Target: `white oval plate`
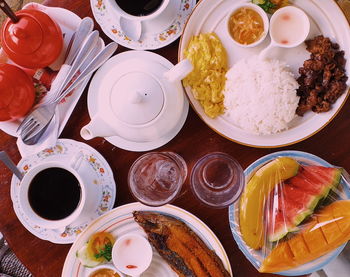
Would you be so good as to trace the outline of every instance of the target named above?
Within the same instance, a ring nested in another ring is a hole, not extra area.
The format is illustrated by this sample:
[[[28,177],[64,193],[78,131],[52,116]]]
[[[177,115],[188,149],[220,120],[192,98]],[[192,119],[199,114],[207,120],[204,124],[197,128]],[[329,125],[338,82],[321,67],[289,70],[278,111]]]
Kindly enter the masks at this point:
[[[116,208],[97,219],[89,225],[73,244],[66,258],[62,273],[62,277],[86,277],[92,270],[83,266],[76,257],[76,253],[88,240],[92,234],[101,231],[106,231],[112,233],[115,238],[131,232],[138,233],[146,237],[146,235],[141,227],[133,220],[132,212],[139,210],[146,210],[158,212],[176,217],[180,219],[188,225],[206,244],[210,249],[214,250],[223,262],[224,266],[232,276],[232,272],[229,260],[225,251],[219,240],[206,224],[192,214],[182,209],[172,205],[167,205],[155,208],[146,206],[137,202],[124,205]],[[142,275],[144,277],[174,277],[178,276],[154,249],[153,259],[150,266]]]
[[[306,113],[303,117],[298,117],[290,123],[290,129],[273,135],[258,135],[245,131],[227,120],[224,116],[220,116],[215,119],[209,118],[204,112],[198,101],[194,99],[193,95],[190,88],[186,88],[187,95],[190,100],[192,106],[203,121],[216,132],[228,139],[244,145],[255,147],[280,147],[293,144],[301,141],[315,134],[328,124],[336,115],[340,110],[348,96],[348,93],[344,93],[337,101],[329,112],[318,114],[311,112]],[[194,10],[185,27],[180,44],[179,51],[179,60],[183,59],[183,53],[193,35],[197,35],[201,33],[215,32],[220,38],[229,56],[229,65],[230,67],[239,60],[257,54],[268,45],[270,40],[268,35],[263,43],[256,47],[250,48],[244,48],[237,46],[232,43],[225,26],[225,18],[237,5],[251,1],[243,0],[226,0],[210,1],[206,0],[199,3]],[[292,3],[306,12],[310,18],[311,28],[308,39],[314,38],[317,35],[322,34],[340,45],[341,49],[347,51],[350,49],[350,36],[349,25],[344,14],[334,0],[294,0]],[[298,68],[302,66],[304,60],[309,59],[310,53],[306,49],[305,45],[300,46],[292,49],[280,49],[274,53],[272,57],[284,61],[290,66],[293,73],[298,77]],[[350,64],[348,52],[344,53],[348,61],[346,65],[346,69],[349,75],[350,69]]]
[[[333,166],[317,156],[301,151],[280,151],[265,156],[257,160],[246,168],[244,172],[246,180],[249,180],[252,174],[259,168],[268,162],[282,156],[292,157],[301,163],[311,165],[319,165],[328,167]],[[229,221],[232,234],[237,244],[246,257],[255,267],[259,267],[264,258],[262,251],[251,250],[245,243],[240,234],[239,226],[237,218],[239,217],[238,210],[239,212],[239,200],[234,205],[229,206]],[[346,243],[333,251],[317,259],[293,269],[286,271],[275,273],[278,274],[288,276],[294,276],[310,274],[321,269],[338,256],[345,246]],[[350,199],[350,191],[348,190],[341,197],[345,199]]]

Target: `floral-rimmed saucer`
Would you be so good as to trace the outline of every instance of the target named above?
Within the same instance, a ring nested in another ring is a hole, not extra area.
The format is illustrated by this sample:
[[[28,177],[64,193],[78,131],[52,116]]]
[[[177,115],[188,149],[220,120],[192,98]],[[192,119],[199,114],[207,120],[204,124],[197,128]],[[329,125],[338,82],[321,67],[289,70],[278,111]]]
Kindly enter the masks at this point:
[[[66,227],[64,231],[56,229],[45,229],[33,223],[26,217],[21,208],[19,201],[19,189],[20,183],[17,177],[13,176],[11,182],[11,197],[16,215],[26,229],[39,238],[48,241],[59,244],[66,244],[73,243],[78,235],[87,227],[90,222],[106,212],[112,209],[115,201],[116,191],[116,185],[114,180],[113,173],[107,162],[101,154],[87,144],[68,139],[59,139],[54,147],[47,148],[34,155],[23,158],[17,165],[21,172],[25,174],[34,166],[45,161],[55,160],[59,157],[62,159],[69,161],[73,156],[79,152],[83,153],[83,158],[87,165],[89,172],[87,172],[92,180],[88,185],[92,185],[96,186],[98,194],[98,200],[94,211],[82,220],[78,220]]]
[[[119,20],[111,10],[107,7],[108,5],[107,0],[90,0],[91,7],[94,17],[99,24],[106,35],[119,44],[131,49],[140,50],[149,50],[161,48],[173,42],[181,35],[186,22],[192,11],[196,3],[196,0],[180,0],[181,4],[175,19],[174,20],[167,29],[159,33],[152,34],[148,33],[142,35],[141,39],[137,41],[130,38],[123,32],[120,26]]]

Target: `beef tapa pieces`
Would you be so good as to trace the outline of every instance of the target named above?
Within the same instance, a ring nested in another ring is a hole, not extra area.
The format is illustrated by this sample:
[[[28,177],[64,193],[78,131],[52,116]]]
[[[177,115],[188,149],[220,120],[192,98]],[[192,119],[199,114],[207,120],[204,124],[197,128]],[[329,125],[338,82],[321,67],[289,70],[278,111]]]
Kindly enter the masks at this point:
[[[344,57],[344,51],[339,50],[339,45],[336,43],[332,43],[329,38],[326,38],[321,35],[306,41],[307,50],[311,53],[310,58],[304,62],[303,67],[299,68],[300,77],[297,80],[300,86],[296,93],[300,98],[299,105],[296,112],[301,116],[309,110],[319,113],[329,111],[331,107],[344,92],[346,88],[346,82],[348,78],[345,69],[346,60]]]

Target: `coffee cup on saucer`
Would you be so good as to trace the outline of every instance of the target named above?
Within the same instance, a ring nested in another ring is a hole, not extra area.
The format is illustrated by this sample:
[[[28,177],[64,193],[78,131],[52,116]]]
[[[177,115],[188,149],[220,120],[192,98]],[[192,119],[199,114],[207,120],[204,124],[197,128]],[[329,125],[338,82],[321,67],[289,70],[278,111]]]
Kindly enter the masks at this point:
[[[54,229],[60,229],[64,228],[75,221],[79,218],[83,217],[94,196],[94,191],[87,184],[85,176],[83,176],[81,168],[84,162],[82,153],[80,152],[69,160],[65,159],[52,160],[41,163],[32,168],[26,173],[21,181],[19,189],[19,204],[25,216],[33,223],[43,228]]]
[[[143,0],[139,1],[121,0],[108,0],[107,4],[111,10],[119,19],[121,28],[127,36],[134,40],[138,41],[143,33],[156,33],[161,32],[170,26],[174,20],[179,9],[181,2],[180,0]]]

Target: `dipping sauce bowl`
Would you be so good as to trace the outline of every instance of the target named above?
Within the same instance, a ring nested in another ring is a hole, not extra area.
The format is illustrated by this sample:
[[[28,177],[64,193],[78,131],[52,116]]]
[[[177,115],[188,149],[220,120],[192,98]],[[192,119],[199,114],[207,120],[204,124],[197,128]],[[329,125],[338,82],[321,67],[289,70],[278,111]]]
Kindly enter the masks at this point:
[[[292,48],[297,46],[304,42],[308,35],[310,30],[310,22],[308,17],[306,13],[302,10],[296,7],[292,6],[287,6],[276,11],[272,16],[270,20],[270,33],[271,41],[270,45],[261,52],[259,56],[261,58],[266,58],[268,52],[273,48],[277,47],[288,48]]]
[[[108,264],[103,264],[105,265],[101,265],[94,268],[88,276],[89,277],[125,277],[125,275],[121,273],[113,266]]]
[[[150,244],[146,238],[140,235],[135,233],[131,233],[122,236],[118,238],[113,247],[112,252],[112,260],[115,267],[121,272],[130,276],[136,277],[141,275],[149,266],[152,260],[153,253],[152,248]]]
[[[265,39],[269,29],[269,21],[267,15],[262,8],[254,4],[247,3],[238,6],[231,12],[229,14],[226,20],[226,24],[228,33],[233,42],[237,45],[243,47],[253,47],[258,45]]]

